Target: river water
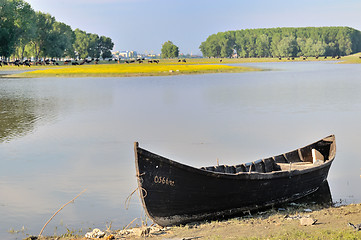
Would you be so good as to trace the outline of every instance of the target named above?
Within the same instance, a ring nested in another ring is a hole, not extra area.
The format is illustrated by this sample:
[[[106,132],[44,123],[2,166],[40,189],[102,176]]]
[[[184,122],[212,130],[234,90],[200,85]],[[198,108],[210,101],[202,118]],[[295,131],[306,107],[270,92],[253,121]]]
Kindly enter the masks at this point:
[[[260,72],[129,78],[66,78],[16,79],[0,78],[0,239],[22,239],[28,234],[37,235],[53,213],[83,190],[88,190],[57,214],[45,229],[44,235],[60,234],[81,229],[85,232],[94,227],[104,229],[111,224],[113,229],[123,228],[134,219],[144,219],[144,213],[138,197],[135,193],[126,204],[126,199],[137,187],[134,162],[133,142],[137,140],[142,147],[178,161],[197,167],[215,165],[218,159],[220,164],[234,164],[251,161],[296,149],[331,134],[336,134],[337,154],[328,178],[333,201],[345,203],[361,203],[361,163],[360,150],[361,120],[361,65],[336,64],[331,62],[293,62],[289,63],[261,63],[249,65],[273,70]]]

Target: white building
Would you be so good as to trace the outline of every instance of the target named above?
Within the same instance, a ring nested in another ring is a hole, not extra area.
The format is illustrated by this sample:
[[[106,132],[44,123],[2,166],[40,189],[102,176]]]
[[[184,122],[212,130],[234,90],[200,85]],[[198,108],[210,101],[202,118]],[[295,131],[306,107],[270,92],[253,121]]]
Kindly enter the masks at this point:
[[[114,57],[117,58],[127,59],[132,58],[137,58],[137,52],[135,51],[116,51],[118,52],[113,52]]]

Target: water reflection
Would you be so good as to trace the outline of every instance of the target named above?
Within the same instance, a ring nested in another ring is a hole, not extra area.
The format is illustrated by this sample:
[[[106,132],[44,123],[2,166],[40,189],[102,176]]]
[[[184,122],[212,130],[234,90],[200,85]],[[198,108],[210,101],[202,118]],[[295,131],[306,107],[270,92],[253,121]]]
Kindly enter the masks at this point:
[[[64,79],[50,82],[43,79],[9,79],[4,77],[0,79],[0,142],[10,141],[12,139],[21,137],[33,131],[39,125],[46,124],[61,119],[64,114],[75,111],[80,112],[84,110],[98,108],[107,105],[112,102],[111,89],[104,88],[91,91],[82,87],[80,81]]]
[[[295,202],[297,203],[304,204],[316,204],[321,205],[327,207],[332,205],[333,203],[331,192],[328,181],[326,179],[320,186],[318,190],[311,194],[306,196],[303,198],[302,198]]]
[[[43,106],[47,103],[46,109],[43,107],[42,111],[46,112],[51,113],[54,108],[55,107],[47,102],[40,103],[35,101],[31,99],[21,99],[7,98],[3,96],[5,95],[0,95],[0,142],[8,141],[13,138],[20,137],[25,135],[29,132],[33,131],[35,127],[35,123],[43,117],[40,115],[36,114],[39,105]]]

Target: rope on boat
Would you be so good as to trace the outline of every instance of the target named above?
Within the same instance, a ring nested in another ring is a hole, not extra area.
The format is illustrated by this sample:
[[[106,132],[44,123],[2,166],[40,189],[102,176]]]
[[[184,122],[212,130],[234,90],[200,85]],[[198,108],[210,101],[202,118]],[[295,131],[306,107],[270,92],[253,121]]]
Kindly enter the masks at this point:
[[[141,199],[140,192],[141,191],[144,191],[143,197],[144,199],[147,195],[147,193],[146,189],[143,188],[138,186],[135,190],[133,190],[131,194],[126,198],[125,203],[125,209],[128,210],[128,209],[132,195],[139,189],[141,190],[138,193],[138,195]],[[135,176],[137,177],[139,181],[143,181],[144,180],[140,177],[146,174],[144,173],[141,174],[140,174]]]
[[[125,203],[125,209],[128,210],[128,209],[132,195],[137,191],[139,187],[138,187],[126,198]]]

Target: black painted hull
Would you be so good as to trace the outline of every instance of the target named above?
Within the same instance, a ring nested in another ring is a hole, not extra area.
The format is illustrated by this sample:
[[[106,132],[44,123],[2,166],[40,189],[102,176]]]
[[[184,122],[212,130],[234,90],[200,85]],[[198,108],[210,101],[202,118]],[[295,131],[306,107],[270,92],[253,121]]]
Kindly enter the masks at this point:
[[[324,163],[302,170],[292,170],[292,163],[291,170],[279,170],[266,173],[251,172],[231,173],[220,173],[191,167],[165,158],[138,147],[137,142],[135,146],[137,175],[140,193],[144,207],[149,217],[156,223],[162,226],[166,226],[185,223],[198,220],[229,216],[283,202],[295,200],[305,196],[317,190],[320,185],[327,179],[329,169],[335,156],[335,146],[334,135],[304,147],[308,149],[315,148],[319,145],[326,146],[318,149],[326,153],[330,156]],[[309,157],[305,157],[305,161],[309,161]],[[281,156],[287,156],[290,152]],[[326,145],[333,140],[332,144]]]

